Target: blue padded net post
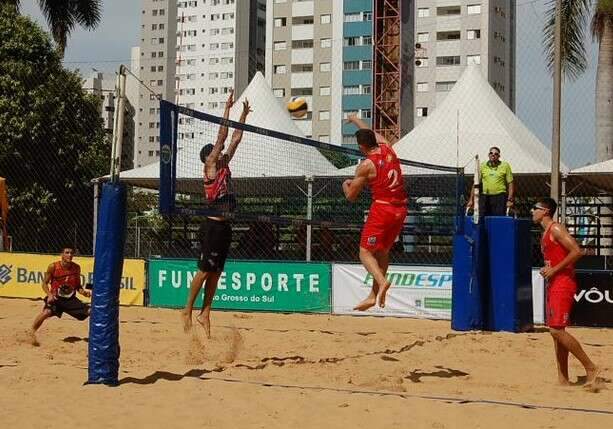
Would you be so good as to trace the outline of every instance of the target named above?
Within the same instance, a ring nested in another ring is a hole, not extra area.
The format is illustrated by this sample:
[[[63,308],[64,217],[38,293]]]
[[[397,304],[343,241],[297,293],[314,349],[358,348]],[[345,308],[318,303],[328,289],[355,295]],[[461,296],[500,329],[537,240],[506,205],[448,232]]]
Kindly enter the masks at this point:
[[[120,348],[119,343],[119,298],[120,286],[123,268],[123,255],[126,227],[126,190],[125,185],[118,183],[108,183],[103,186],[100,207],[100,214],[97,226],[97,238],[95,250],[94,273],[94,281],[90,321],[89,341],[88,384],[95,384],[118,385],[118,380]]]

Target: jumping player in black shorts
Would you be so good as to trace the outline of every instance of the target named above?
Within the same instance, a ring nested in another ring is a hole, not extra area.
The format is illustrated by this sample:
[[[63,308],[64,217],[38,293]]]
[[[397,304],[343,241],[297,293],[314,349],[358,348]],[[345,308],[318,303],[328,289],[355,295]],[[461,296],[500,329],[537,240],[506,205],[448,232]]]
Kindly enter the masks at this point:
[[[71,246],[65,246],[62,251],[60,260],[49,265],[43,279],[42,288],[46,295],[42,312],[35,318],[30,332],[29,332],[32,344],[38,345],[35,334],[46,319],[55,316],[60,318],[64,312],[81,321],[87,319],[90,313],[89,306],[79,300],[76,296],[77,292],[86,297],[90,297],[91,293],[83,288],[81,284],[80,266],[72,261],[74,254],[74,248]]]
[[[192,325],[192,312],[195,301],[205,281],[205,294],[202,310],[196,319],[204,328],[206,336],[210,339],[210,313],[213,299],[217,288],[217,284],[223,270],[232,238],[232,229],[227,219],[221,216],[207,216],[200,227],[199,238],[201,246],[201,251],[198,266],[199,270],[191,282],[190,292],[186,306],[182,313],[185,332],[189,331]],[[228,133],[228,126],[221,126],[217,138],[215,145],[208,144],[203,147],[200,153],[200,157],[203,164],[204,192],[210,207],[221,213],[233,211],[236,205],[236,201],[231,188],[231,176],[229,165],[242,138],[243,131],[239,129],[234,130],[230,144],[226,152],[222,153]],[[245,100],[239,122],[244,123],[251,110],[248,100]],[[232,89],[226,103],[224,114],[224,118],[228,119],[230,110],[234,103]]]

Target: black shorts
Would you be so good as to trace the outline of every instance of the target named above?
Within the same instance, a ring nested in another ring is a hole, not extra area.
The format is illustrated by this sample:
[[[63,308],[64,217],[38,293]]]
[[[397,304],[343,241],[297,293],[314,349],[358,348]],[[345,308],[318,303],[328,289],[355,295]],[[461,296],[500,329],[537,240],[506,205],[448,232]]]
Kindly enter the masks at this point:
[[[79,300],[76,296],[68,298],[57,297],[52,303],[48,303],[48,298],[45,296],[44,303],[45,301],[44,309],[48,309],[51,310],[53,316],[60,318],[64,312],[76,319],[81,320],[85,320],[89,315],[89,306]]]
[[[483,201],[480,206],[481,210],[480,211],[482,215],[487,216],[506,216],[506,205],[508,197],[506,193],[501,194],[493,195],[482,195]]]
[[[201,225],[199,233],[199,237],[201,248],[200,257],[198,263],[199,270],[203,272],[222,272],[225,264],[232,238],[232,230],[229,222],[225,221],[220,221],[207,218]]]

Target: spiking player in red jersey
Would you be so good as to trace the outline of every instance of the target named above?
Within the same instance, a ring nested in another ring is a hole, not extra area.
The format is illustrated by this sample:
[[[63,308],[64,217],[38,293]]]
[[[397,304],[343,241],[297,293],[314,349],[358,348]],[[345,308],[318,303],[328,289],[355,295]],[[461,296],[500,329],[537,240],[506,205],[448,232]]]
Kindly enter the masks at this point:
[[[354,124],[360,129],[355,133],[360,150],[366,157],[357,167],[355,177],[347,180],[342,185],[344,194],[348,200],[352,202],[356,200],[364,187],[369,186],[372,193],[372,202],[366,222],[361,235],[359,256],[364,267],[373,276],[373,285],[369,296],[356,306],[355,310],[364,311],[377,304],[381,307],[385,307],[386,294],[391,284],[385,279],[389,262],[389,252],[402,229],[407,212],[407,199],[400,164],[391,144],[384,138],[373,131],[362,121],[353,114],[346,122]]]
[[[233,211],[236,204],[235,197],[232,192],[230,171],[229,164],[233,157],[242,138],[243,129],[235,129],[228,150],[223,154],[224,145],[228,134],[227,126],[221,126],[219,130],[215,145],[208,144],[203,147],[200,153],[200,157],[203,164],[204,193],[210,207],[221,214],[217,216],[207,216],[201,226],[199,234],[201,250],[198,266],[199,270],[191,282],[190,292],[186,306],[183,312],[184,329],[186,333],[192,326],[192,312],[195,301],[205,281],[205,294],[202,309],[196,320],[203,326],[206,336],[210,339],[210,313],[213,299],[217,288],[217,284],[223,270],[232,238],[232,229],[227,219],[223,217],[223,213]],[[224,118],[228,119],[230,110],[234,103],[233,91],[231,91],[225,106]],[[251,110],[248,100],[245,100],[239,122],[244,123]]]
[[[585,353],[580,343],[569,333],[565,329],[568,325],[577,286],[575,278],[574,265],[582,257],[582,252],[574,238],[570,235],[564,226],[552,220],[557,207],[556,202],[550,198],[541,198],[532,208],[532,218],[534,223],[539,223],[544,230],[541,242],[541,248],[546,265],[540,271],[546,282],[546,322],[553,338],[558,372],[558,379],[561,385],[569,385],[568,364],[569,351],[581,362],[586,372],[586,386],[592,386],[597,379],[598,368]]]

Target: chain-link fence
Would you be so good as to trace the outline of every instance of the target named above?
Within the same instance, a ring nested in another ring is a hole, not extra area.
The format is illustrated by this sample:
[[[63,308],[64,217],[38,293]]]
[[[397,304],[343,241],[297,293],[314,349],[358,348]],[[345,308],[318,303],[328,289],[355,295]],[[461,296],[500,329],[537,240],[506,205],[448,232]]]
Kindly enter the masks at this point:
[[[542,0],[483,2],[479,11],[462,0],[458,13],[447,7],[442,10],[429,2],[415,1],[414,53],[409,54],[412,73],[408,77],[413,99],[401,108],[412,117],[414,130],[397,146],[400,158],[466,168],[464,200],[468,200],[474,155],[487,162],[489,146],[499,146],[502,160],[509,161],[514,173],[516,215],[527,218],[535,198],[549,194],[553,83],[546,64],[543,42],[548,1]],[[108,172],[113,117],[115,70],[130,59],[64,64],[78,73],[64,71],[38,30],[16,19],[3,20],[0,66],[0,175],[7,179],[11,207],[8,229],[14,251],[56,252],[61,242],[74,242],[82,253],[91,253],[95,192],[90,181]],[[275,30],[265,46],[265,81],[282,107],[294,95],[305,98],[310,108],[306,116],[295,121],[296,135],[355,148],[354,129],[342,122],[354,112],[367,122],[372,118],[372,29],[369,14],[346,10],[340,12],[344,34],[314,32],[309,43],[287,41]],[[229,88],[242,92],[248,83],[238,83],[239,70],[225,71],[231,59],[247,51],[197,44],[193,30],[199,23],[186,21],[176,24],[177,42],[186,49],[149,48],[144,38],[139,59],[130,69],[142,82],[128,76],[129,100],[133,110],[126,115],[128,136],[124,136],[125,167],[142,167],[159,160],[159,107],[156,95],[189,108],[221,116]],[[596,160],[597,117],[596,88],[599,45],[591,42],[585,22],[586,69],[576,80],[564,79],[562,111],[562,164],[570,173],[564,183],[561,210],[571,231],[588,252],[599,255],[611,253],[611,184],[605,177],[576,173],[572,171]],[[369,204],[366,200],[352,206],[351,226],[293,225],[252,221],[236,222],[230,257],[244,259],[296,259],[357,261],[357,238]],[[131,183],[126,256],[196,256],[199,218],[186,216],[162,217],[156,212],[158,183],[149,171],[147,177],[125,180]],[[416,193],[418,174],[406,178],[411,203],[407,227],[392,251],[392,262],[450,263],[454,202],[441,195],[433,199]],[[339,218],[346,206],[336,178],[312,200],[314,213],[321,207],[334,207],[326,216]],[[261,212],[287,210],[283,200],[276,204],[251,192],[239,194],[242,206]],[[487,89],[474,77],[462,80],[469,63],[479,68]],[[308,190],[307,182],[293,184],[302,212],[306,214],[306,197],[297,189]],[[534,227],[533,262],[539,264],[539,229]],[[305,65],[291,60],[305,49],[313,53]],[[348,160],[326,154],[335,167],[346,167]],[[455,185],[434,177],[432,186],[454,189]],[[349,34],[352,25],[364,27],[363,34]],[[311,25],[308,21],[295,22],[289,17],[286,25]],[[161,49],[166,53],[162,60],[150,56]],[[461,97],[453,93],[460,84],[465,85]],[[440,20],[445,19],[446,31],[439,30]],[[317,193],[321,188],[315,180],[312,192]],[[194,177],[195,186],[201,186],[200,178]]]

